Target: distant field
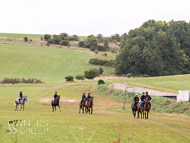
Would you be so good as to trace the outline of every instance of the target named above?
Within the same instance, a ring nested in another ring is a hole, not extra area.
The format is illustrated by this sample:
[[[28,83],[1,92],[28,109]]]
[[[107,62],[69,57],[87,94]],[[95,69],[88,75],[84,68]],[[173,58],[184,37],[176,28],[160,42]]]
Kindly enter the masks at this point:
[[[65,76],[72,75],[74,76],[78,74],[83,74],[85,70],[89,69],[90,67],[91,66],[85,63],[92,57],[88,55],[83,53],[70,50],[52,48],[46,47],[26,46],[18,45],[0,44],[0,52],[1,50],[0,57],[0,79],[5,77],[12,78],[36,78],[41,80],[45,82],[50,81],[55,81],[60,82],[65,80]]]
[[[11,38],[15,40],[16,39],[21,39],[25,37],[25,36],[29,38],[30,39],[40,39],[42,35],[42,37],[45,35],[41,34],[24,34],[10,33],[0,33],[0,37],[6,37]],[[79,36],[80,41],[81,40],[84,40],[88,37],[86,36]]]
[[[177,90],[190,90],[190,74],[185,74],[187,75],[182,75],[166,76],[156,77],[140,78],[136,78],[126,79],[110,81],[112,82],[125,83],[136,86],[142,87],[155,89],[165,91],[176,93],[179,91]]]

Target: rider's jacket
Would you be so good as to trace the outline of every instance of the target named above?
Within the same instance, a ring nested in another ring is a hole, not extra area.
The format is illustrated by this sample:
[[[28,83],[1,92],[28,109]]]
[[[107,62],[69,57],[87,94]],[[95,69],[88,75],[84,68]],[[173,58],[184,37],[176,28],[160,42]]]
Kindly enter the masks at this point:
[[[152,98],[148,95],[145,96],[148,97],[149,102],[151,99]]]
[[[82,100],[85,98],[87,97],[84,95],[82,95]]]
[[[20,98],[21,97],[23,96],[21,91],[19,94]]]
[[[92,98],[92,96],[88,95],[87,98],[88,99]]]
[[[139,97],[134,96],[136,97],[134,97],[134,102],[139,101]]]
[[[141,101],[143,101],[144,100],[146,96],[142,95],[141,97]]]
[[[57,93],[56,95],[55,93],[54,98],[58,97]]]

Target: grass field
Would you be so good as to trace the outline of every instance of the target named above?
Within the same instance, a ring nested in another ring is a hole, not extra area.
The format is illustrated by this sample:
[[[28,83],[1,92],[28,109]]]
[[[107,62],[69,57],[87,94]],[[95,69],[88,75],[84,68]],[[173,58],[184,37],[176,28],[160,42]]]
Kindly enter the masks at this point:
[[[90,142],[111,142],[116,141],[120,133],[121,142],[190,142],[190,126],[189,117],[173,115],[169,115],[158,114],[152,111],[149,116],[149,120],[133,119],[130,109],[122,110],[122,102],[109,99],[100,95],[92,94],[94,97],[94,112],[92,115],[86,114],[78,114],[78,103],[82,92],[89,92],[96,82],[84,82],[82,83],[65,83],[58,86],[41,84],[39,85],[1,85],[0,88],[0,112],[1,116],[0,121],[1,129],[0,140],[4,142],[11,142],[10,136],[6,133],[3,132],[9,129],[8,120],[22,120],[28,122],[30,121],[30,126],[27,124],[17,127],[18,131],[17,134],[18,138],[18,142],[57,142],[77,142],[74,137],[75,136],[81,143],[83,135],[83,142],[88,142],[92,134],[93,135]],[[49,102],[42,104],[38,103],[39,99],[50,97],[52,97],[55,90],[61,95],[61,98],[70,99],[75,99],[77,102],[71,103],[61,102],[62,112],[57,111],[53,113]],[[25,107],[25,111],[14,111],[15,106],[13,104],[13,100],[17,97],[16,93],[21,89],[29,96]],[[44,119],[43,126],[37,126],[37,119],[39,123]],[[14,140],[16,135],[11,135]],[[84,129],[82,136],[81,129]]]
[[[42,35],[42,37],[45,35],[41,34],[26,34],[12,33],[0,33],[0,37],[6,37],[11,38],[15,40],[16,39],[23,39],[25,36],[29,38],[30,39],[40,39]],[[80,41],[81,40],[84,40],[88,37],[86,36],[79,36]]]
[[[86,62],[90,59],[90,56],[86,54],[69,50],[41,47],[26,46],[16,45],[0,44],[1,55],[0,58],[0,79],[5,77],[12,78],[36,78],[41,80],[45,82],[52,81],[56,82],[56,81],[60,82],[65,80],[64,76],[72,75],[74,76],[78,74],[83,74],[85,70],[89,69],[90,67],[91,66],[85,63]]]
[[[182,75],[164,76],[156,77],[142,78],[138,78],[124,79],[111,81],[111,82],[120,83],[126,83],[130,85],[142,87],[154,89],[164,91],[176,93],[178,93],[178,90],[190,90],[190,74],[185,74],[187,75]]]
[[[65,75],[71,75],[82,74],[84,70],[92,67],[85,63],[93,56],[85,53],[60,48],[42,47],[18,45],[0,44],[0,78],[8,77],[29,78],[36,78],[46,82],[39,84],[0,84],[0,142],[13,143],[16,138],[14,133],[10,135],[5,131],[12,129],[12,124],[8,124],[8,120],[21,120],[27,124],[18,124],[17,129],[17,143],[42,143],[46,142],[51,143],[77,143],[75,142],[85,143],[89,142],[96,143],[112,142],[117,140],[119,136],[123,143],[129,142],[136,143],[153,142],[157,143],[164,142],[190,142],[190,116],[186,116],[181,114],[161,114],[154,111],[150,111],[149,120],[137,119],[133,119],[131,109],[122,110],[123,105],[122,101],[117,101],[101,95],[93,93],[92,88],[97,85],[97,81],[69,82],[67,83],[63,82]],[[189,75],[181,75],[177,76],[173,76],[148,78],[136,78],[117,80],[104,80],[107,82],[118,82],[157,89],[174,92],[178,89],[184,89],[189,88]],[[91,92],[94,97],[94,111],[92,115],[78,113],[78,105],[83,92],[87,93]],[[15,107],[13,103],[18,96],[19,90],[23,90],[23,94],[29,96],[25,106],[25,111],[14,111]],[[53,112],[50,103],[56,90],[61,97],[61,111]],[[75,102],[66,102],[66,100],[75,100]],[[129,103],[126,107],[130,107]]]

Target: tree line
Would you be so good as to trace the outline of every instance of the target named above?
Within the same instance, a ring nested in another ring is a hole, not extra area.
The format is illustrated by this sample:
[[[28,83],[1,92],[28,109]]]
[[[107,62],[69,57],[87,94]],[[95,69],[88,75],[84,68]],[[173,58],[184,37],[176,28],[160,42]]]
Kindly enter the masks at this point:
[[[121,48],[119,55],[116,58],[116,73],[119,75],[130,73],[134,76],[144,75],[155,76],[167,75],[184,74],[190,73],[190,58],[189,60],[190,52],[190,24],[183,21],[174,21],[166,22],[150,20],[142,24],[141,28],[137,28],[128,32],[128,34],[123,34],[120,44]]]

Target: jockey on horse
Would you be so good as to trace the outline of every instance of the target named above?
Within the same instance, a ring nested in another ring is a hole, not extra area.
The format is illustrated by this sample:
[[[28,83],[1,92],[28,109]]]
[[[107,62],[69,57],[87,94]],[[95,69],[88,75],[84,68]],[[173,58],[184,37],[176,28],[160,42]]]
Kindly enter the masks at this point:
[[[23,93],[22,95],[22,90],[20,90],[19,96],[21,97],[17,100],[19,100],[19,104],[21,99],[22,101]]]
[[[141,97],[141,102],[143,103],[141,103],[144,108],[144,103],[146,96],[144,95],[145,93],[143,91],[142,95],[143,94]]]
[[[145,100],[148,96],[148,99],[150,107],[151,109],[151,103],[150,102],[151,98],[148,94],[148,92],[146,92],[146,95]]]
[[[58,98],[57,92],[55,92],[54,97],[54,102],[56,102],[57,96]]]
[[[87,103],[87,105],[92,97],[90,94],[91,93],[88,93],[87,100],[88,100]]]
[[[82,103],[86,97],[85,93],[83,93],[81,103],[82,105]]]
[[[139,102],[139,98],[137,93],[136,96],[134,98],[134,102],[132,107],[134,108],[137,104]]]

